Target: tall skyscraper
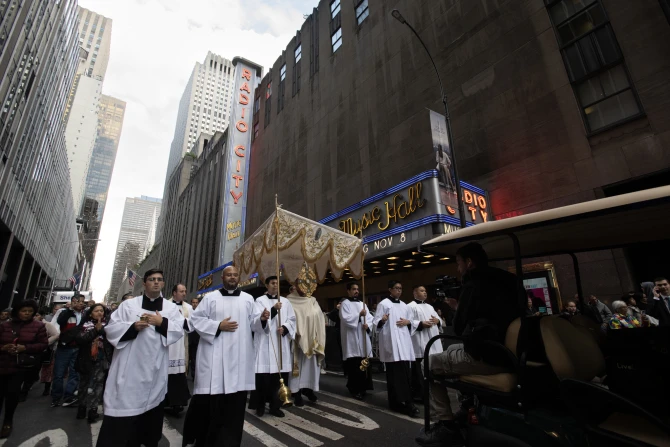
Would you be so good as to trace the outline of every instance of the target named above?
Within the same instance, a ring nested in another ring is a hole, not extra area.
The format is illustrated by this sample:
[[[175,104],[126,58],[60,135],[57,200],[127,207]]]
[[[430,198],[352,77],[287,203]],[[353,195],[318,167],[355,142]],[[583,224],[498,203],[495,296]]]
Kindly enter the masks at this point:
[[[166,179],[166,185],[170,176],[185,153],[189,151],[202,131],[213,135],[215,131],[223,131],[228,127],[229,113],[232,102],[233,78],[234,68],[231,61],[208,51],[206,59],[203,63],[196,63],[180,101],[174,137],[171,146]]]
[[[103,94],[100,103],[99,121],[96,140],[90,162],[85,185],[84,198],[80,215],[87,223],[88,227],[87,239],[94,240],[98,238],[101,224],[104,215],[104,211],[122,129],[126,103],[121,100]],[[97,242],[82,242],[85,255],[88,263],[93,265]]]
[[[0,308],[8,307],[10,301],[36,296],[38,290],[46,290],[55,278],[57,286],[65,285],[73,272],[77,250],[77,230],[68,167],[63,120],[69,90],[72,84],[78,62],[77,41],[77,0],[62,0],[58,2],[25,2],[7,1],[0,4],[1,31],[0,36],[0,256]]]
[[[123,281],[127,268],[133,269],[152,248],[155,241],[155,233],[162,206],[161,199],[143,196],[139,198],[126,198],[119,237],[110,289],[110,296],[115,296],[117,290]]]
[[[80,45],[77,75],[71,89],[68,109],[65,116],[66,126],[66,138],[72,186],[72,193],[75,210],[79,211],[83,204],[85,185],[88,174],[90,160],[97,135],[99,115],[100,100],[102,95],[102,87],[109,60],[111,38],[112,20],[84,8],[79,8],[78,40]]]

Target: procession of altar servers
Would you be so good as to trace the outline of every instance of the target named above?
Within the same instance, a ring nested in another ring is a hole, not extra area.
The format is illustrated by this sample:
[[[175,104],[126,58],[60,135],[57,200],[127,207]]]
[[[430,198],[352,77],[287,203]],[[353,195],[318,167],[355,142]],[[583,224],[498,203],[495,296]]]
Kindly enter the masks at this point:
[[[184,446],[241,445],[247,394],[252,391],[249,407],[262,417],[269,402],[269,413],[277,417],[284,417],[278,389],[291,396],[298,407],[304,405],[303,396],[316,402],[325,348],[325,318],[315,298],[303,296],[294,286],[289,297],[278,296],[279,285],[276,277],[268,277],[265,282],[267,293],[255,298],[238,288],[239,274],[233,266],[222,272],[223,287],[204,296],[195,310],[184,303],[185,290],[182,285],[174,286],[172,300],[164,299],[154,284],[163,278],[160,270],[146,272],[155,278],[145,278],[145,283],[154,287],[152,292],[124,302],[113,315],[107,329],[110,341],[116,348],[105,397],[105,416],[98,445],[157,445],[161,435],[164,408],[180,408],[182,403],[174,399],[189,395],[183,381],[173,380],[176,373],[186,376],[187,356],[182,336],[195,330],[200,337],[195,364],[193,395],[184,420]],[[348,297],[340,304],[338,315],[342,325],[341,338],[349,391],[356,399],[363,400],[366,392],[372,389],[372,373],[360,365],[371,356],[372,347],[369,335],[374,330],[379,334],[381,359],[386,365],[389,402],[392,409],[417,416],[418,412],[412,403],[410,365],[415,359],[415,347],[425,346],[429,334],[420,334],[423,318],[399,300],[401,287],[398,282],[389,287],[390,297],[381,302],[374,320],[367,306],[359,299],[358,285],[351,283],[347,285]],[[154,330],[145,330],[153,324]]]

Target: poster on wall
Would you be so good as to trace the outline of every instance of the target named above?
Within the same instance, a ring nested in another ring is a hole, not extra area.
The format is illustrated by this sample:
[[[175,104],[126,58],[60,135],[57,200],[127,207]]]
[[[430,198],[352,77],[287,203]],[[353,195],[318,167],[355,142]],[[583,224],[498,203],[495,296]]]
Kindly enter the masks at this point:
[[[528,298],[532,300],[533,306],[541,313],[549,315],[553,315],[554,311],[551,300],[550,287],[546,277],[536,277],[538,278],[524,279],[523,281],[524,287],[526,290]]]
[[[453,156],[447,132],[445,116],[434,111],[430,110],[430,120],[432,136],[432,141],[435,164],[431,167],[437,170],[440,189],[440,194],[441,202],[445,208],[451,215],[455,214],[454,210],[458,210],[458,200],[456,190],[456,183],[453,162]]]

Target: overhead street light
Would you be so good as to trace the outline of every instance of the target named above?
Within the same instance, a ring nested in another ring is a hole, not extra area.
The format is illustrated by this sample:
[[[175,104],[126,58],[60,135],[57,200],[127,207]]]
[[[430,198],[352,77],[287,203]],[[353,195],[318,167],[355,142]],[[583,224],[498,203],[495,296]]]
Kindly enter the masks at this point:
[[[425,44],[417,32],[398,10],[394,9],[391,14],[396,20],[410,29],[422,45],[435,70],[438,80],[441,92],[442,101],[444,106],[446,124],[447,136],[451,150],[453,168],[454,172],[457,200],[457,204],[459,212],[460,222],[460,227],[465,229],[466,225],[465,211],[462,201],[462,191],[460,183],[460,178],[458,172],[451,126],[450,116],[447,102],[447,98],[439,72],[430,52]]]

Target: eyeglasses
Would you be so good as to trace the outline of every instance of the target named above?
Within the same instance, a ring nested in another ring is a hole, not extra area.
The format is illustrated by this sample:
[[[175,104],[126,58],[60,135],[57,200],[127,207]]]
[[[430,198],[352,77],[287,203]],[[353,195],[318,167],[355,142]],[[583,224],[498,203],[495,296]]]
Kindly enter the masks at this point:
[[[146,279],[147,282],[164,282],[164,279],[162,278],[151,277]]]
[[[393,288],[393,289],[398,290],[403,290],[402,287],[396,287],[398,286],[394,287]]]

